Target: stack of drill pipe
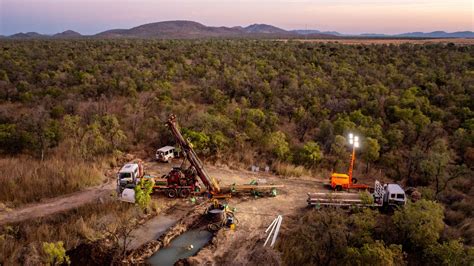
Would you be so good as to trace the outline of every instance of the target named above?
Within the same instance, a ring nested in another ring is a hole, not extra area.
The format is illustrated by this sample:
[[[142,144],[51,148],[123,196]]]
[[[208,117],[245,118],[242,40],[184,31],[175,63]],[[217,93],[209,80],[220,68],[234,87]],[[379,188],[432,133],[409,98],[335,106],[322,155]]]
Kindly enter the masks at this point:
[[[276,188],[282,188],[285,186],[281,185],[255,185],[246,184],[242,185],[235,185],[227,187],[222,187],[221,190],[222,193],[231,193],[233,188],[234,192],[248,192],[254,190],[256,191],[269,190]]]
[[[357,193],[308,193],[308,204],[313,205],[317,204],[330,205],[343,205],[362,204],[362,201],[359,194]]]

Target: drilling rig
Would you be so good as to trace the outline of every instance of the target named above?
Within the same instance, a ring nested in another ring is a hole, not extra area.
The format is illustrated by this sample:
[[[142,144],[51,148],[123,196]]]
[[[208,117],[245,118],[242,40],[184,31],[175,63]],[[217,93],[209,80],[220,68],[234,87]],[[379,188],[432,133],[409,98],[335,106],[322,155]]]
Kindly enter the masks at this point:
[[[176,120],[176,115],[170,115],[166,124],[170,130],[181,149],[182,152],[187,160],[190,164],[189,168],[183,170],[183,167],[176,167],[166,176],[168,189],[180,189],[180,191],[188,188],[182,188],[179,186],[191,186],[195,191],[198,187],[196,176],[202,181],[211,197],[218,197],[221,190],[216,180],[209,175],[204,167],[202,162],[193,149],[191,144],[183,137],[178,127]],[[168,196],[171,196],[168,191]]]
[[[221,188],[215,179],[209,175],[201,161],[194,150],[190,142],[183,137],[176,121],[176,116],[172,114],[169,117],[166,124],[181,149],[181,151],[185,158],[181,166],[173,167],[171,171],[162,178],[154,178],[143,174],[143,168],[139,168],[141,174],[135,177],[132,172],[132,179],[128,173],[119,172],[118,179],[118,191],[121,196],[122,200],[134,202],[134,188],[142,178],[146,178],[154,183],[153,189],[157,192],[164,191],[169,198],[174,198],[178,197],[185,198],[192,194],[201,194],[204,192],[199,185],[199,179],[204,185],[209,198],[226,198],[234,194],[245,192],[250,192],[256,195],[261,195],[264,191],[268,192],[272,196],[276,196],[276,188],[281,188],[283,185],[275,185],[271,184],[267,185],[251,184],[238,185],[234,184],[223,188]],[[185,167],[186,160],[190,163],[189,167]],[[122,168],[131,167],[126,165]]]

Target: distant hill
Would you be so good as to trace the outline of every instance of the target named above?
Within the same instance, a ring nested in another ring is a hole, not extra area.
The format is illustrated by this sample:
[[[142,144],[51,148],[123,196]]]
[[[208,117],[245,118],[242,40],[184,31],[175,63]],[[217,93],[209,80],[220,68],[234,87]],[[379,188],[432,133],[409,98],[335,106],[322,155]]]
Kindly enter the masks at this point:
[[[230,36],[237,35],[241,32],[237,29],[222,27],[208,27],[199,23],[191,21],[166,21],[164,22],[158,22],[143,25],[129,29],[118,29],[105,31],[95,35],[94,37],[98,37],[115,38],[120,37],[143,38],[164,38],[168,39],[173,38],[188,38],[211,37]]]
[[[328,31],[310,30],[293,30],[290,32],[296,33],[302,35],[306,35],[321,34],[325,34],[337,36],[342,36],[344,35],[340,33],[335,31]]]
[[[206,26],[200,23],[191,21],[165,21],[163,22],[157,22],[143,25],[129,29],[118,29],[105,31],[95,35],[94,37],[111,38],[118,38],[122,37],[129,38],[160,38],[164,39],[197,38],[210,38],[223,37],[236,38],[255,37],[276,37],[280,36],[289,37],[296,37],[296,35],[290,32],[270,25],[262,24],[255,24],[245,27],[218,27]]]
[[[57,38],[76,38],[81,37],[83,36],[79,33],[71,30],[69,30],[59,33],[53,35],[52,37]]]
[[[39,38],[43,38],[48,37],[47,35],[43,35],[36,32],[29,32],[25,33],[21,32],[21,33],[14,34],[9,36],[9,38],[18,39],[24,39]]]
[[[255,33],[274,34],[280,34],[284,33],[285,34],[290,33],[287,31],[282,29],[271,25],[263,24],[252,24],[242,29],[246,32],[249,33]]]
[[[230,27],[219,27],[207,26],[197,22],[180,20],[150,23],[127,29],[114,29],[105,31],[91,36],[81,35],[80,33],[70,30],[52,35],[43,35],[35,32],[19,33],[4,38],[22,39],[43,38],[80,38],[84,37],[103,38],[145,38],[168,39],[185,39],[208,38],[341,38],[348,37],[355,38],[359,37],[366,38],[474,38],[474,32],[470,31],[464,31],[449,33],[442,31],[436,31],[427,33],[421,32],[414,32],[390,35],[374,33],[354,34],[345,34],[334,31],[321,31],[313,29],[297,30],[287,30],[266,24],[254,24],[244,27],[240,26]]]
[[[409,37],[430,38],[474,38],[474,32],[470,31],[462,31],[458,32],[448,33],[444,31],[436,31],[427,33],[420,32],[416,32],[406,33],[395,35],[392,36],[401,37]]]
[[[464,31],[448,33],[443,31],[436,31],[427,33],[421,32],[414,32],[398,34],[393,35],[385,34],[373,33],[351,34],[345,34],[333,31],[324,31],[324,32],[317,30],[292,30],[292,32],[297,33],[303,35],[308,35],[316,33],[327,34],[336,36],[347,37],[383,38],[443,38],[474,38],[474,32],[470,31]]]

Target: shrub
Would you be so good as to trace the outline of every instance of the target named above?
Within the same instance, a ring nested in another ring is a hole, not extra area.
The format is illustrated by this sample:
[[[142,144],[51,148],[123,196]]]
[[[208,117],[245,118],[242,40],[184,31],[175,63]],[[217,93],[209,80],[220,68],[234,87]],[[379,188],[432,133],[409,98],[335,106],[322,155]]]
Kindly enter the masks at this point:
[[[414,249],[419,248],[424,249],[436,243],[440,236],[440,233],[444,230],[444,225],[443,218],[444,220],[443,206],[435,202],[422,199],[414,203],[409,203],[402,209],[395,212],[393,218],[394,223],[400,231],[401,236],[404,243],[408,244],[408,247]]]
[[[314,167],[314,166],[321,161],[323,156],[319,146],[316,142],[310,141],[303,146],[303,147],[300,152],[299,159],[302,161],[298,163],[300,163],[306,165],[310,167]]]
[[[435,191],[432,189],[428,187],[417,187],[416,189],[421,193],[421,197],[424,199],[429,200],[435,200]]]
[[[464,246],[460,240],[451,240],[441,244],[437,243],[433,245],[426,249],[423,257],[432,265],[472,265],[472,262],[474,262],[474,248],[470,247],[466,248]]]
[[[70,264],[70,260],[66,253],[63,242],[59,241],[60,242],[53,243],[43,242],[43,250],[47,255],[47,261],[48,265],[55,265]]]
[[[138,205],[141,209],[145,211],[148,209],[151,199],[151,194],[153,191],[153,185],[154,185],[152,181],[148,180],[142,178],[135,188],[134,187],[135,195],[135,200]]]
[[[374,199],[372,195],[368,192],[366,191],[364,191],[359,193],[359,196],[362,202],[362,204],[369,205],[374,203]]]
[[[348,265],[364,265],[385,266],[400,265],[404,265],[402,248],[401,245],[394,245],[386,246],[383,241],[376,241],[373,243],[368,243],[364,244],[360,249],[352,247],[348,248],[345,258],[345,263]]]
[[[283,132],[279,131],[271,133],[268,137],[267,136],[266,143],[267,149],[270,151],[280,159],[285,159],[290,150],[288,142],[286,140],[286,136]]]
[[[274,171],[277,174],[286,177],[299,177],[305,174],[305,168],[302,166],[296,166],[291,164],[279,162],[278,162],[273,165]]]
[[[342,211],[334,210],[325,210],[319,211],[313,210],[308,212],[296,222],[289,232],[284,232],[281,238],[286,240],[279,242],[278,247],[282,254],[284,264],[289,265],[336,265],[341,258],[341,254],[345,252],[348,244],[347,239],[347,218]]]

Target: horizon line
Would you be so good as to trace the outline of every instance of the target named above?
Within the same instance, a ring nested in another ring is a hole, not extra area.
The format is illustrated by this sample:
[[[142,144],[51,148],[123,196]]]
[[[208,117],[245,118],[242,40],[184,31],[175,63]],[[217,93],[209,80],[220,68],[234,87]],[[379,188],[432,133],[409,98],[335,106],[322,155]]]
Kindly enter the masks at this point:
[[[101,31],[91,34],[84,34],[79,31],[72,29],[72,28],[57,32],[53,33],[43,33],[36,31],[22,31],[10,34],[11,35],[3,35],[3,33],[0,33],[1,36],[11,36],[16,34],[20,34],[37,33],[37,34],[51,36],[68,31],[73,31],[83,36],[92,36],[111,30],[128,30],[137,27],[145,25],[158,23],[169,22],[191,22],[198,23],[207,27],[221,27],[230,28],[241,27],[243,28],[254,25],[266,25],[278,28],[289,32],[294,31],[318,31],[321,33],[328,33],[332,32],[337,33],[343,35],[351,36],[370,35],[379,35],[394,36],[403,34],[416,33],[427,33],[442,32],[447,33],[470,32],[474,32],[471,30],[461,30],[449,32],[444,30],[418,31],[409,31],[396,33],[392,34],[375,32],[353,33],[347,33],[341,32],[334,30],[321,30],[314,28],[309,28],[305,29],[301,28],[288,29],[270,24],[266,23],[253,23],[246,26],[241,25],[231,26],[221,26],[207,25],[198,21],[182,19],[175,20],[167,20],[151,22],[147,22],[139,25],[128,28],[112,28]]]

